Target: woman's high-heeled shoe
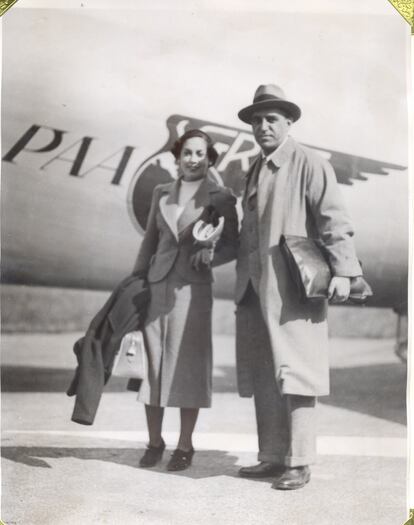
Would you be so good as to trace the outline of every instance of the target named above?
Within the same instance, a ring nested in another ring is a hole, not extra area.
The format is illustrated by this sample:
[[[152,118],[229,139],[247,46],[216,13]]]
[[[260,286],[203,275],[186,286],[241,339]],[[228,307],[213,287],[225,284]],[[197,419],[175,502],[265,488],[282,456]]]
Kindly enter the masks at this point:
[[[164,450],[165,450],[166,446],[165,442],[162,440],[161,444],[157,447],[151,445],[147,445],[147,449],[145,453],[141,459],[139,463],[140,467],[146,468],[155,466],[162,458]]]
[[[170,460],[167,466],[167,471],[179,471],[187,469],[191,464],[194,453],[194,448],[187,452],[179,449],[177,449],[173,452]]]

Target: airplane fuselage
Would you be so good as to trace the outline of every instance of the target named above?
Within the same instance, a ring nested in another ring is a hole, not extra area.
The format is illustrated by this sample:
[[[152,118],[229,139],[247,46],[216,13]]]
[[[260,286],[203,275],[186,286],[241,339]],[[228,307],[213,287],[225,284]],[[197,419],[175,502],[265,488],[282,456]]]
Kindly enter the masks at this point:
[[[95,289],[110,289],[131,270],[141,242],[153,189],[156,184],[175,179],[175,165],[169,149],[178,135],[192,127],[199,127],[211,134],[220,156],[212,175],[220,183],[230,186],[238,197],[242,196],[244,174],[259,151],[250,133],[244,130],[173,114],[167,121],[169,135],[163,147],[151,152],[135,146],[120,144],[110,150],[98,138],[36,123],[21,127],[21,133],[3,155],[3,187],[2,198],[3,220],[3,282],[12,283]],[[404,310],[407,294],[407,256],[408,216],[407,177],[400,166],[314,147],[333,164],[356,231],[355,243],[365,274],[375,293],[369,304]],[[232,298],[234,283],[234,262],[215,270],[215,290],[217,296]]]

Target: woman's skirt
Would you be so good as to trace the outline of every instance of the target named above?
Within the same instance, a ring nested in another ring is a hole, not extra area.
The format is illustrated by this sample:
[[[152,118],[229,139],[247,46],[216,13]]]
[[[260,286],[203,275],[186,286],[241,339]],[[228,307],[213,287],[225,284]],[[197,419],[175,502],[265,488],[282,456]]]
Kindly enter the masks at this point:
[[[150,284],[151,299],[144,332],[149,364],[148,380],[144,380],[137,399],[148,405],[165,407],[198,408],[211,406],[212,378],[212,288],[210,283],[194,284],[185,282],[172,271],[165,279],[160,282]]]

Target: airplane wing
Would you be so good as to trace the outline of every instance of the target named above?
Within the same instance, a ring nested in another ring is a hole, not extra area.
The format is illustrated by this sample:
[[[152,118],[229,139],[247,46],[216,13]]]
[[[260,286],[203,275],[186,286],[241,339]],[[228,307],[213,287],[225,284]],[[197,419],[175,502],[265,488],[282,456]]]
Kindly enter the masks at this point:
[[[368,175],[389,175],[390,170],[405,170],[407,167],[349,154],[304,144],[318,152],[330,161],[334,169],[338,182],[345,185],[353,185],[355,180],[365,181],[368,180]]]

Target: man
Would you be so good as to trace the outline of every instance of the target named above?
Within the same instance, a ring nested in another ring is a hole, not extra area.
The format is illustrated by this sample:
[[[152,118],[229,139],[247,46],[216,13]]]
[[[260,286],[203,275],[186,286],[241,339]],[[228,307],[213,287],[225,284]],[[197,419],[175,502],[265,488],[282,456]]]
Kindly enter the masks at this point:
[[[247,173],[237,269],[236,300],[237,305],[236,324],[237,367],[239,392],[242,397],[254,396],[259,444],[258,465],[240,468],[239,474],[244,477],[275,477],[272,488],[285,490],[303,487],[310,479],[309,465],[314,461],[316,452],[315,417],[316,397],[329,394],[329,380],[326,315],[328,302],[323,299],[302,304],[299,300],[279,246],[281,234],[286,234],[320,238],[327,248],[333,275],[329,288],[329,298],[334,302],[344,302],[349,296],[351,279],[362,274],[352,241],[353,230],[345,210],[333,169],[329,163],[310,150],[300,145],[289,136],[291,125],[301,117],[301,110],[296,104],[287,100],[282,90],[274,85],[262,85],[256,90],[253,103],[239,112],[239,118],[252,126],[253,134],[262,151]]]

